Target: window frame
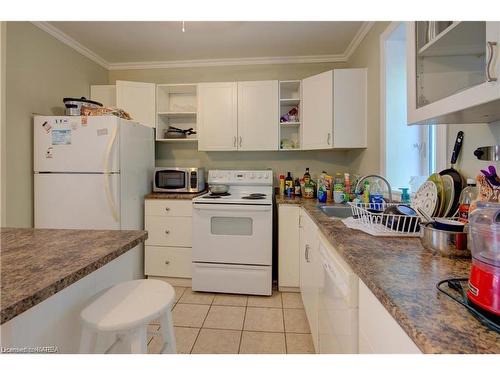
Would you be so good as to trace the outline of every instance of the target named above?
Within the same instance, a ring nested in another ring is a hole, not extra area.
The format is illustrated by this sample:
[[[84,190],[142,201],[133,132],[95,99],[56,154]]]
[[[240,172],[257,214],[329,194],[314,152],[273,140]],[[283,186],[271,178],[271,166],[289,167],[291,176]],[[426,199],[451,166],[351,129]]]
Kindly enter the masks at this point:
[[[380,158],[379,173],[386,178],[387,167],[386,148],[386,75],[385,73],[386,69],[386,42],[389,36],[399,27],[402,22],[391,22],[387,28],[382,33],[379,38],[379,57],[380,61],[379,72],[379,104],[380,142]],[[438,171],[445,169],[447,165],[447,129],[446,124],[436,124],[435,127],[434,150],[433,148],[434,166],[435,170]],[[392,194],[398,200],[401,195],[401,191],[393,189]],[[410,32],[407,26],[406,33]]]

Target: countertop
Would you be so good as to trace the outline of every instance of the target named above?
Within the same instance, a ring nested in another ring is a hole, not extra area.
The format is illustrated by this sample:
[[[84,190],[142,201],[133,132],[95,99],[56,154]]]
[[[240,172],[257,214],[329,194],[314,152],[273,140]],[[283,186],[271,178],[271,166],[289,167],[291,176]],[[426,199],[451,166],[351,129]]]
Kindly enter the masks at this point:
[[[0,233],[1,243],[0,254],[1,276],[1,325],[72,284],[118,257],[147,239],[147,231],[88,230],[29,229],[1,228]]]
[[[346,227],[341,220],[327,217],[318,207],[317,201],[312,199],[288,198],[276,195],[276,204],[298,204],[304,208],[331,244],[377,298],[423,353],[500,353],[500,335],[479,323],[466,309],[436,289],[436,284],[441,280],[454,277],[467,277],[470,271],[471,261],[464,259],[451,259],[432,254],[429,250],[423,248],[418,238],[376,237]]]
[[[204,191],[196,193],[161,193],[153,192],[145,196],[144,199],[170,199],[187,200],[191,200],[196,197],[206,193],[207,191],[208,190],[204,190]]]

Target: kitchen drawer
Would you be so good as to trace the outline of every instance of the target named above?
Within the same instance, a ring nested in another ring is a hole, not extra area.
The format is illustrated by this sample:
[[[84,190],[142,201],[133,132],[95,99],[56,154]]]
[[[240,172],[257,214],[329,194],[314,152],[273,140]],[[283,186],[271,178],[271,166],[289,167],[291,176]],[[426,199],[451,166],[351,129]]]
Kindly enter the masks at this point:
[[[191,248],[165,247],[145,246],[145,274],[153,276],[179,277],[186,278],[191,278],[191,274],[192,262],[191,258],[192,250]]]
[[[175,217],[179,216],[184,217],[192,217],[192,200],[178,200],[156,199],[152,200],[150,199],[145,201],[145,216],[152,216]]]
[[[192,247],[192,217],[172,217],[150,216],[145,216],[145,228],[148,232],[148,238],[145,245],[162,246]]]

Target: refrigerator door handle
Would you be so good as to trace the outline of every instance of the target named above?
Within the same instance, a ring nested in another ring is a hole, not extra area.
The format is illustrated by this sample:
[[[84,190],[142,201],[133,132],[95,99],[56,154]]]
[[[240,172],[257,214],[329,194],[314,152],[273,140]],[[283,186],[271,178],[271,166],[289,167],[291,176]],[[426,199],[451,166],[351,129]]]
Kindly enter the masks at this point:
[[[104,179],[105,191],[113,219],[117,222],[119,221],[119,217],[116,205],[111,191],[109,174],[110,172],[109,165],[109,161],[111,154],[111,152],[117,136],[118,127],[114,127],[111,137],[107,146],[104,163]]]

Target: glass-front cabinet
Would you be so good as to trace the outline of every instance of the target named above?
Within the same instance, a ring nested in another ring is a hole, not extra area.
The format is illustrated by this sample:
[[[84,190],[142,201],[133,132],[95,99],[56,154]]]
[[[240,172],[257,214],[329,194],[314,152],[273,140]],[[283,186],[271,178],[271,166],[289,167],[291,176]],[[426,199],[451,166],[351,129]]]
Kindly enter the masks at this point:
[[[464,21],[418,21],[407,24],[408,118],[408,124],[471,123],[487,123],[500,120],[500,83],[498,79],[500,72],[499,46],[500,38],[500,22]]]

